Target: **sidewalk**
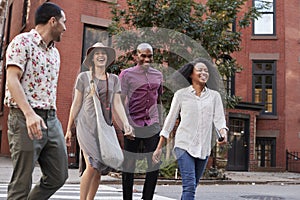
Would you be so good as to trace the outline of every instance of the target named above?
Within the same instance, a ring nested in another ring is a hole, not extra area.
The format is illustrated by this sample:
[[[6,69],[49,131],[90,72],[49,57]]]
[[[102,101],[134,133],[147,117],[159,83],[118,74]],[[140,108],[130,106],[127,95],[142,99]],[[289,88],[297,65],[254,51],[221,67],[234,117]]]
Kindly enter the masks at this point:
[[[225,174],[228,180],[201,180],[199,184],[282,184],[300,184],[300,173],[282,172],[242,172],[226,171]],[[0,157],[0,183],[9,183],[10,178],[12,171],[12,165],[11,161],[9,157]],[[117,174],[113,174],[101,177],[101,182],[104,184],[121,184],[121,179]],[[78,169],[69,169],[69,177],[66,183],[73,184],[78,184],[80,181]],[[159,179],[157,184],[181,184],[181,180],[177,179],[169,180]],[[38,182],[40,177],[41,172],[39,168],[40,167],[36,167],[33,174],[33,183]],[[143,180],[135,179],[135,184],[143,183]]]

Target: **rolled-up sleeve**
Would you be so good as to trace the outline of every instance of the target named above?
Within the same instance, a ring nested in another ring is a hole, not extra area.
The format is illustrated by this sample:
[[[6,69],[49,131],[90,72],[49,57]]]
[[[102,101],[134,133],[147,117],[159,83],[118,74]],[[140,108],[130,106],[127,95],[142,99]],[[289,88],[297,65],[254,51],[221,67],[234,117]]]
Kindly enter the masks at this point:
[[[121,72],[119,76],[119,78],[121,86],[121,94],[124,95],[128,95],[128,86],[129,88],[128,81],[127,83],[128,78],[126,78],[126,75],[127,71],[125,70]]]
[[[226,121],[224,115],[224,109],[221,97],[219,93],[217,92],[215,92],[215,98],[214,104],[215,102],[214,108],[215,106],[214,115],[213,121],[215,126],[218,130],[225,128],[227,131],[228,129],[226,125]]]
[[[168,114],[165,121],[161,133],[160,131],[160,136],[162,136],[166,138],[169,138],[170,133],[173,129],[179,114],[180,110],[180,105],[181,105],[179,101],[178,100],[178,93],[175,93],[171,103],[171,106]]]

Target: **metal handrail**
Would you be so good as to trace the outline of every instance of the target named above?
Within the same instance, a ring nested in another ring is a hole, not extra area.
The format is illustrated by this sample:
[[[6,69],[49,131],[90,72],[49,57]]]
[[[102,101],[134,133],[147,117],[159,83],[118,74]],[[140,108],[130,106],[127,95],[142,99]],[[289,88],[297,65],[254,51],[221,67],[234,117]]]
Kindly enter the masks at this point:
[[[289,166],[289,161],[300,161],[300,152],[289,152],[287,149],[286,152],[286,169],[288,172]]]

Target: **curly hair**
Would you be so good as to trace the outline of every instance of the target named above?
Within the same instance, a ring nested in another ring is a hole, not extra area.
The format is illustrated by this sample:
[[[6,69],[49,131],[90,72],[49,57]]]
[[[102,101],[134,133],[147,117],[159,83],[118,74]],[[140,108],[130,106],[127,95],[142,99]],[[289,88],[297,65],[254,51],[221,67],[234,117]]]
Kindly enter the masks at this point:
[[[172,77],[170,81],[172,83],[172,87],[176,89],[173,90],[181,89],[179,88],[187,87],[192,84],[191,73],[192,75],[194,67],[197,63],[201,63],[205,64],[208,69],[209,77],[209,78],[206,84],[207,87],[213,90],[219,91],[223,89],[224,87],[222,80],[222,79],[217,68],[213,63],[213,62],[205,58],[201,57],[198,58],[184,65],[172,75]]]

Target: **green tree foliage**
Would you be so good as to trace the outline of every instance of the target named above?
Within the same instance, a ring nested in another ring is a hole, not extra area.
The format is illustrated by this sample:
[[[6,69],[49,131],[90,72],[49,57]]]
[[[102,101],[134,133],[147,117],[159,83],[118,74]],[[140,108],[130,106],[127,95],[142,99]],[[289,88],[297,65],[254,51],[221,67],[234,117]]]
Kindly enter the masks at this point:
[[[113,17],[112,23],[109,27],[110,35],[123,35],[118,39],[116,47],[122,51],[127,52],[118,58],[118,62],[113,71],[118,70],[118,67],[126,68],[133,65],[133,59],[134,49],[138,43],[145,42],[146,37],[148,42],[157,44],[154,54],[155,63],[166,63],[174,69],[178,69],[181,65],[194,58],[194,54],[198,56],[203,54],[196,54],[191,53],[190,48],[193,52],[199,48],[191,48],[191,44],[185,44],[184,36],[191,38],[203,47],[216,64],[221,75],[225,81],[230,79],[237,71],[242,70],[242,68],[231,55],[236,52],[241,50],[240,44],[241,40],[242,30],[250,25],[251,20],[259,18],[259,13],[257,8],[246,6],[248,0],[210,0],[204,1],[184,0],[127,0],[127,8],[121,10],[119,5],[113,5],[112,10]],[[225,96],[227,107],[234,107],[240,99],[228,92]],[[162,28],[175,31],[169,34],[162,34],[159,30],[154,28]],[[121,34],[129,30],[137,30],[139,37],[133,31],[124,35]],[[186,57],[178,56],[177,52],[180,52],[191,57]],[[165,50],[171,48],[176,49],[172,52]],[[155,41],[149,41],[149,38],[155,38]],[[169,93],[165,99],[170,99]],[[148,27],[146,32],[144,27]]]

